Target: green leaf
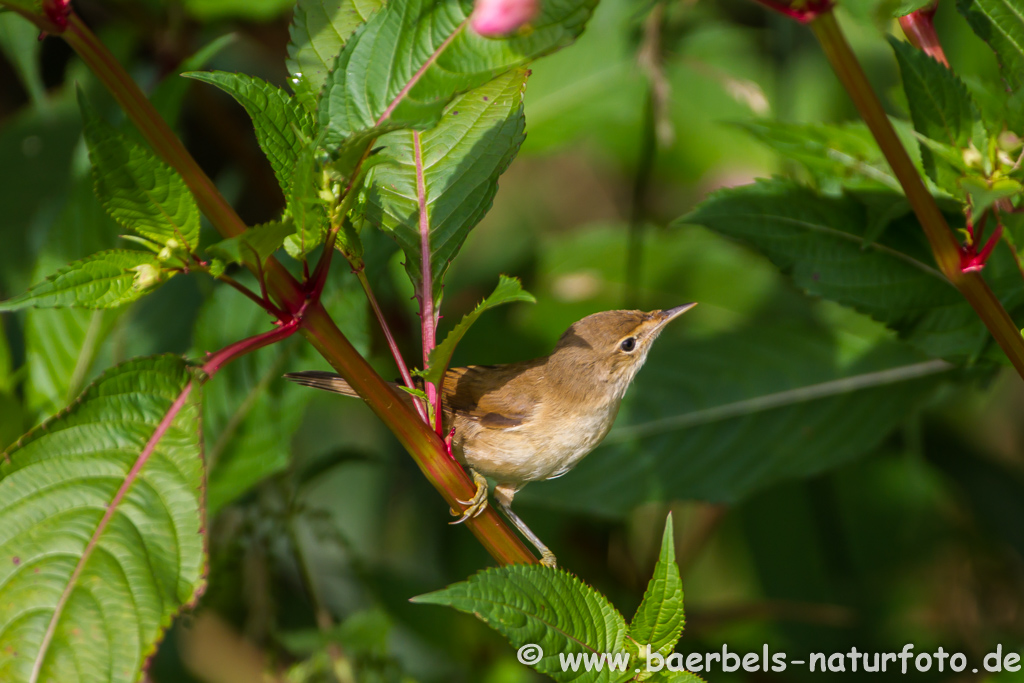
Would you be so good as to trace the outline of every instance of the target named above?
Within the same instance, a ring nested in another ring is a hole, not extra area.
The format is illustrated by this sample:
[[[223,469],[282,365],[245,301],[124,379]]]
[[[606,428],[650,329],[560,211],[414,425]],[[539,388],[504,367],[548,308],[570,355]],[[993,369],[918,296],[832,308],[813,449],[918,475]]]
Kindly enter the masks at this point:
[[[682,584],[675,558],[672,517],[669,513],[664,529],[660,556],[639,607],[629,627],[629,636],[643,646],[647,646],[647,652],[655,652],[665,656],[672,652],[682,632],[685,622]]]
[[[430,366],[424,377],[427,382],[439,383],[447,369],[456,346],[469,329],[485,311],[500,305],[517,301],[536,303],[536,299],[522,288],[521,283],[517,278],[501,275],[497,286],[492,294],[483,300],[450,331],[442,343],[436,346],[430,354]]]
[[[331,150],[339,147],[346,138],[362,131],[375,131],[379,134],[401,128],[429,129],[436,124],[453,95],[471,90],[512,69],[571,43],[580,34],[594,7],[596,0],[550,0],[543,3],[540,15],[532,22],[533,30],[501,39],[484,38],[467,28],[473,5],[471,0],[410,0],[386,5],[355,32],[339,56],[320,99],[318,115],[321,126],[327,130],[326,143]]]
[[[957,360],[978,355],[991,338],[968,304],[934,266],[933,257],[915,220],[911,216],[896,220],[881,239],[865,246],[864,232],[870,218],[864,204],[853,197],[822,197],[807,189],[782,181],[766,181],[716,193],[680,222],[701,224],[723,235],[746,242],[769,258],[804,291],[855,308],[892,328],[929,354]],[[993,285],[997,293],[1012,297],[1019,288],[1010,286],[1008,273]]]
[[[964,84],[952,70],[940,64],[928,54],[906,43],[889,38],[899,64],[905,91],[915,129],[921,135],[959,150],[969,147],[975,121],[980,116]],[[960,174],[958,169],[948,167],[934,158],[930,148],[923,145],[921,151],[923,165],[929,176],[944,189],[954,193],[957,188],[956,181]]]
[[[647,680],[651,683],[704,683],[704,679],[688,671],[666,672],[664,670]]]
[[[970,199],[973,215],[980,216],[999,199],[1020,196],[1024,191],[1024,185],[1012,178],[1004,177],[990,181],[986,178],[975,176],[971,176],[961,179],[961,187]]]
[[[258,22],[267,22],[284,13],[292,5],[292,0],[184,0],[183,4],[191,15],[205,22],[231,17]]]
[[[311,114],[294,98],[281,89],[259,79],[242,74],[222,72],[191,72],[183,76],[214,85],[231,95],[248,113],[254,124],[258,143],[269,161],[286,198],[290,197],[295,179],[294,175],[303,148],[311,144],[310,138],[314,137],[314,122]],[[315,186],[303,189],[316,193]],[[311,178],[307,176],[301,179],[307,183]]]
[[[431,130],[417,134],[407,131],[394,132],[379,139],[383,161],[373,169],[367,182],[365,220],[391,232],[405,253],[405,268],[419,293],[423,278],[421,220],[429,229],[429,253],[434,297],[439,295],[445,272],[471,230],[483,217],[490,207],[497,189],[497,179],[511,162],[523,141],[525,124],[522,109],[522,91],[527,72],[516,69],[456,99],[448,107],[441,122]]]
[[[825,124],[797,124],[766,120],[733,123],[785,157],[800,162],[814,176],[819,186],[828,187],[838,181],[842,187],[861,186],[872,188],[885,187],[902,192],[902,188],[889,167],[869,130],[863,123],[839,125]]]
[[[339,54],[353,32],[378,10],[382,4],[380,0],[299,0],[294,9],[286,62],[296,96],[312,111],[316,111],[316,101]]]
[[[249,264],[255,266],[258,261],[261,266],[282,245],[286,237],[294,232],[294,225],[289,221],[274,221],[251,227],[245,233],[221,241],[207,247],[206,252],[228,263]]]
[[[320,174],[315,148],[310,144],[301,150],[296,161],[294,181],[290,190],[286,195],[287,204],[295,226],[294,234],[288,236],[284,242],[285,249],[293,258],[300,259],[324,242],[328,229],[328,209],[323,199],[316,190],[316,179]]]
[[[6,453],[0,466],[0,616],[0,651],[18,655],[0,658],[0,678],[15,683],[33,680],[135,682],[177,610],[196,600],[204,584],[203,516],[202,511],[203,470],[199,438],[199,391],[190,368],[177,356],[133,360],[107,372],[67,411],[28,434]]]
[[[0,322],[0,393],[8,393],[12,391],[15,385],[15,379],[13,373],[14,368],[8,338],[2,322]]]
[[[42,0],[4,0],[4,4],[11,7],[20,8],[32,13],[42,16],[43,15],[42,6]]]
[[[0,15],[0,48],[15,69],[32,102],[45,106],[46,94],[41,72],[39,58],[42,43],[39,39],[39,29],[25,18],[13,12]]]
[[[967,20],[974,32],[986,42],[995,52],[1001,68],[1002,75],[1012,91],[1020,91],[1024,85],[1024,0],[958,0],[957,9]]]
[[[68,264],[23,294],[0,304],[0,312],[17,310],[30,307],[48,308],[57,307],[72,307],[96,309],[116,308],[136,300],[159,284],[162,278],[159,261],[153,253],[130,250],[110,250],[95,254],[79,261]]]
[[[602,446],[561,479],[532,484],[516,495],[519,500],[619,519],[643,503],[691,499],[734,504],[779,481],[806,478],[873,452],[893,430],[923,406],[945,379],[953,367],[940,360],[929,360],[896,341],[882,340],[843,362],[841,340],[819,326],[802,323],[769,310],[740,329],[699,339],[673,339],[670,330],[657,341],[644,368],[640,371],[616,424]]]
[[[411,602],[449,606],[477,617],[509,639],[513,647],[519,648],[529,644],[539,646],[544,654],[532,667],[558,681],[622,681],[633,677],[632,667],[625,672],[587,672],[582,665],[578,671],[563,671],[558,655],[625,652],[627,648],[627,629],[624,620],[606,598],[566,571],[533,565],[514,565],[481,571],[467,580],[438,591],[412,598]]]
[[[77,308],[30,308],[25,315],[25,366],[27,370],[25,397],[30,413],[49,416],[66,406],[93,377],[93,373],[106,367],[102,359],[104,343],[119,318],[129,307],[92,310]],[[45,242],[36,259],[32,280],[41,281],[47,275],[64,267],[68,263],[103,249],[116,239],[118,226],[106,213],[94,193],[86,159],[82,158],[81,174],[70,188],[70,196],[50,229]]]
[[[161,244],[166,244],[172,239],[193,253],[199,246],[199,212],[195,201],[180,175],[151,152],[131,141],[101,119],[85,101],[83,95],[79,99],[85,124],[84,131],[94,169],[96,193],[107,212],[121,225]]]

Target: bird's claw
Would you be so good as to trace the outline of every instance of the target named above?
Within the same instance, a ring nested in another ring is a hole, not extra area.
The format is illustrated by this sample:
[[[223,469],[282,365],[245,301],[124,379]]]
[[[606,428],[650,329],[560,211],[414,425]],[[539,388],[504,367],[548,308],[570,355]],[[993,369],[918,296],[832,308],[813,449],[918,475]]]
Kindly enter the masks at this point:
[[[458,503],[468,506],[457,520],[450,522],[451,525],[456,525],[464,522],[468,519],[475,518],[484,512],[488,505],[487,495],[488,491],[487,481],[483,476],[476,472],[472,471],[474,481],[476,485],[476,490],[473,496],[467,500],[456,499]],[[459,515],[459,513],[452,508],[451,515]]]
[[[557,563],[555,555],[549,550],[548,550],[544,552],[543,551],[540,560],[541,565],[551,568],[557,568]]]

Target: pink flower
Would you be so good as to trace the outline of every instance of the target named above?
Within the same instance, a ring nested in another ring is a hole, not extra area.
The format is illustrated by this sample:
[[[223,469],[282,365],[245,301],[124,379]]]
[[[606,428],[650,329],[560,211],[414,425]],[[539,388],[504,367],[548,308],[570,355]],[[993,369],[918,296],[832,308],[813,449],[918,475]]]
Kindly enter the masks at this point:
[[[525,26],[539,14],[540,8],[540,0],[477,0],[471,18],[471,27],[479,34],[485,36],[499,36],[511,33]]]

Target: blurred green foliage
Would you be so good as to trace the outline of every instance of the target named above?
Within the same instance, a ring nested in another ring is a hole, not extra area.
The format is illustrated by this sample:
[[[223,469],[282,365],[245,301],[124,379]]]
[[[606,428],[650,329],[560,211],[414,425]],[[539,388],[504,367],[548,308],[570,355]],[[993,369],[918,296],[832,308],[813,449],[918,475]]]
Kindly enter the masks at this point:
[[[498,273],[517,275],[539,303],[501,307],[482,316],[457,349],[452,364],[508,362],[547,353],[566,326],[592,311],[623,307],[666,308],[691,300],[701,305],[661,336],[607,443],[561,480],[530,486],[517,499],[521,515],[571,569],[626,614],[634,613],[656,563],[664,513],[671,509],[689,621],[677,652],[785,650],[792,660],[811,652],[898,651],[905,644],[965,652],[973,666],[998,643],[1015,652],[1024,640],[1024,395],[1019,378],[998,369],[973,319],[953,293],[921,296],[955,311],[889,323],[899,330],[943,331],[941,340],[911,344],[865,314],[865,298],[838,302],[795,252],[762,254],[721,234],[756,240],[757,224],[734,220],[719,232],[677,220],[713,191],[776,175],[792,176],[835,194],[799,154],[787,153],[787,125],[814,124],[860,154],[865,143],[853,110],[808,31],[745,0],[665,3],[653,63],[637,56],[652,48],[649,2],[603,0],[577,45],[534,63],[524,98],[527,137],[516,160],[502,177],[493,209],[468,239],[445,279],[442,335],[492,290]],[[147,674],[160,683],[231,680],[222,671],[272,667],[283,681],[329,680],[330,669],[359,681],[537,681],[502,637],[471,617],[407,600],[464,579],[491,561],[468,532],[447,526],[448,510],[388,433],[360,403],[284,385],[281,373],[328,367],[301,339],[259,351],[225,370],[205,389],[205,438],[209,480],[209,587],[195,613],[178,618]],[[87,0],[76,7],[175,123],[185,142],[250,224],[276,220],[286,204],[244,111],[227,94],[177,78],[183,62],[228,32],[236,39],[187,66],[253,74],[284,87],[290,2],[221,0]],[[36,43],[34,30],[14,16],[0,14],[0,47],[8,58],[0,72],[0,206],[0,298],[11,298],[67,262],[125,244],[93,195],[75,93],[76,83],[109,121],[121,116],[87,70],[56,39]],[[69,403],[91,379],[126,358],[162,352],[203,354],[262,329],[265,315],[231,290],[198,278],[176,277],[144,300],[117,311],[33,310],[0,318],[0,440],[3,446]],[[850,1],[839,19],[891,112],[904,120],[912,115],[885,32],[894,32],[887,4]],[[367,270],[407,358],[417,358],[417,321],[399,246],[382,233],[363,232]],[[948,2],[941,3],[936,24],[951,64],[986,111],[983,85],[1000,79],[995,57]],[[335,267],[325,303],[351,339],[387,377],[397,374],[355,282],[344,267]],[[830,195],[822,203],[848,203],[852,230],[870,244],[882,234],[924,254],[913,221],[890,206]],[[812,680],[821,676],[793,666],[783,673],[707,673],[707,680]],[[1007,252],[993,268],[1015,275]],[[953,680],[933,669],[916,680]],[[945,366],[926,354],[956,358],[958,367]],[[892,282],[901,297],[920,292]],[[218,241],[204,223],[201,242]],[[776,201],[777,214],[798,206]]]

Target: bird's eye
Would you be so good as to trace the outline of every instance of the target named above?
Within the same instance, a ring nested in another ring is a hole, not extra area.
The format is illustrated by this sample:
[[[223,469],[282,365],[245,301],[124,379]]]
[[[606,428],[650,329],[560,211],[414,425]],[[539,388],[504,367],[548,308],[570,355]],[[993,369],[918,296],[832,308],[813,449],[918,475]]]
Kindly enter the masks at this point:
[[[621,342],[620,347],[623,351],[627,352],[631,352],[635,349],[636,341],[634,337],[629,337]]]

